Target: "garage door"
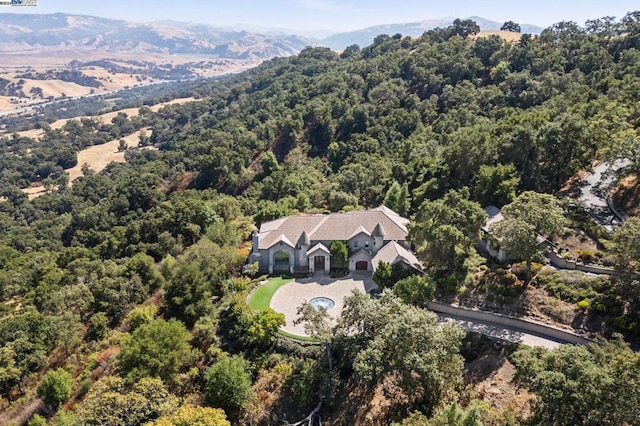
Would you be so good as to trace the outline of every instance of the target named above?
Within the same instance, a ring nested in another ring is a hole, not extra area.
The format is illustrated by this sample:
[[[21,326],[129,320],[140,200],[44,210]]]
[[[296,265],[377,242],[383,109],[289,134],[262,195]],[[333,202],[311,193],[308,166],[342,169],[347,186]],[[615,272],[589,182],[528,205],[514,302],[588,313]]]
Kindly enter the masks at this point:
[[[368,262],[366,261],[360,261],[356,262],[356,270],[359,271],[364,271],[368,270]]]

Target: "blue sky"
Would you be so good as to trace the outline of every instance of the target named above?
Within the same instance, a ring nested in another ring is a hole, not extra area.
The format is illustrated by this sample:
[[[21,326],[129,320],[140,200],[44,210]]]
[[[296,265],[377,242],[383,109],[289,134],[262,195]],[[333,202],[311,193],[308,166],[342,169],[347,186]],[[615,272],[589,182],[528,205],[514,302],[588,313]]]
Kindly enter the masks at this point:
[[[161,0],[39,0],[38,7],[1,7],[0,12],[39,13],[61,12],[92,15],[136,21],[173,20],[200,22],[215,25],[231,25],[239,23],[265,27],[277,27],[307,30],[325,29],[334,30],[352,30],[380,24],[408,22],[447,17],[461,17],[478,16],[498,21],[513,20],[517,22],[535,24],[545,27],[553,23],[564,20],[572,20],[582,24],[585,20],[610,15],[620,18],[627,12],[640,9],[639,1],[619,0],[606,1],[598,0],[536,0],[530,1],[514,0],[508,1],[486,0],[300,0],[189,0],[185,2]]]

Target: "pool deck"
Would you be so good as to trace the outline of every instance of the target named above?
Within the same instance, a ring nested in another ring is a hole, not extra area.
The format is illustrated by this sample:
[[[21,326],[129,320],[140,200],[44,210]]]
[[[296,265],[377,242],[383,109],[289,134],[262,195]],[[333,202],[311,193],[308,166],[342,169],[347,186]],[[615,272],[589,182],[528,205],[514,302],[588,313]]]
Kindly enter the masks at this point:
[[[301,336],[307,336],[303,324],[296,325],[293,323],[298,316],[297,311],[299,307],[314,297],[325,297],[335,301],[335,307],[327,311],[330,316],[335,319],[342,311],[345,297],[351,295],[354,290],[366,293],[378,287],[373,283],[371,273],[351,272],[348,276],[340,278],[331,278],[326,275],[319,273],[310,278],[296,280],[286,284],[276,291],[271,300],[270,307],[276,311],[285,314],[286,325],[282,329],[286,332]]]

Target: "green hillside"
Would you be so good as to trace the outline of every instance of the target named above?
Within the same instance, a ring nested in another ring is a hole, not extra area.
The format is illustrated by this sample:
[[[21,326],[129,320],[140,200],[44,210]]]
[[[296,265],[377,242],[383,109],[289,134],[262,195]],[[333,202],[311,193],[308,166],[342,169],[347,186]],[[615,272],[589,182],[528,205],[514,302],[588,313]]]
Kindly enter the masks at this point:
[[[412,416],[402,424],[525,424],[527,415],[534,424],[635,424],[640,407],[640,356],[629,348],[639,346],[640,303],[637,297],[640,221],[632,218],[613,237],[598,229],[586,216],[551,198],[530,193],[556,194],[570,178],[597,162],[620,157],[632,159],[631,172],[640,167],[640,12],[634,12],[612,27],[606,20],[593,20],[584,28],[566,21],[512,44],[496,36],[474,39],[475,23],[465,20],[416,38],[380,35],[370,47],[350,46],[339,54],[323,48],[307,48],[295,57],[272,60],[248,72],[221,80],[203,82],[196,90],[203,99],[153,112],[143,106],[138,117],[119,115],[109,124],[85,118],[55,130],[41,122],[44,136],[38,141],[12,133],[0,138],[0,424],[21,423],[36,413],[54,425],[91,424],[189,424],[202,416],[214,424],[226,424],[221,409],[233,424],[265,425],[299,421],[314,411],[330,424],[388,424]],[[346,211],[384,204],[414,219],[409,233],[426,268],[425,277],[407,280],[379,299],[359,295],[347,303],[349,318],[320,336],[321,346],[297,342],[277,334],[283,318],[272,310],[254,311],[246,300],[259,281],[242,272],[255,224],[300,212]],[[483,291],[502,304],[539,291],[579,312],[584,329],[612,341],[604,346],[568,347],[556,352],[507,347],[498,354],[516,365],[516,383],[537,396],[532,411],[488,403],[470,384],[479,377],[463,366],[494,346],[464,338],[456,328],[437,324],[435,316],[422,308],[432,288],[443,299],[484,284]],[[474,245],[484,219],[481,207],[492,204],[516,213],[532,206],[539,216],[566,215],[567,221],[554,223],[554,234],[580,232],[598,244],[598,253],[586,253],[619,270],[612,278],[562,278],[561,273],[543,272],[530,283],[533,256],[522,265],[498,265],[479,256]],[[111,164],[99,175],[88,169],[70,186],[62,169],[76,165],[78,150],[149,129],[151,137],[141,137],[143,148],[126,150],[127,163]],[[39,181],[51,191],[31,201],[20,189]],[[460,423],[443,423],[454,416]]]

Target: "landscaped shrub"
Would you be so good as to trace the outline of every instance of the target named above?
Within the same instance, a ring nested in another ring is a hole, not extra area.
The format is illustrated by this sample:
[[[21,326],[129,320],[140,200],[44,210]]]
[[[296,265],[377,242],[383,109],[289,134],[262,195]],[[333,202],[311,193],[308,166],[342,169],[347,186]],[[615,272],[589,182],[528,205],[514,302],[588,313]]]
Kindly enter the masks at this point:
[[[589,277],[579,272],[544,270],[536,278],[536,284],[544,289],[552,296],[571,303],[577,303],[583,300],[590,300],[607,290],[609,285],[607,277]]]
[[[577,251],[578,259],[584,263],[591,263],[595,262],[596,258],[596,256],[594,252],[590,250],[586,250],[578,249]]]
[[[568,251],[564,251],[560,253],[560,254],[563,259],[569,260],[573,260],[574,257],[572,253]]]
[[[514,284],[517,280],[517,279],[516,275],[509,273],[500,277],[500,281],[502,284],[507,286],[510,285]]]
[[[587,300],[585,299],[577,303],[578,308],[584,311],[589,309],[590,305],[590,302]]]
[[[454,277],[445,277],[437,279],[437,287],[442,290],[449,292],[456,293],[460,290],[460,282]]]

